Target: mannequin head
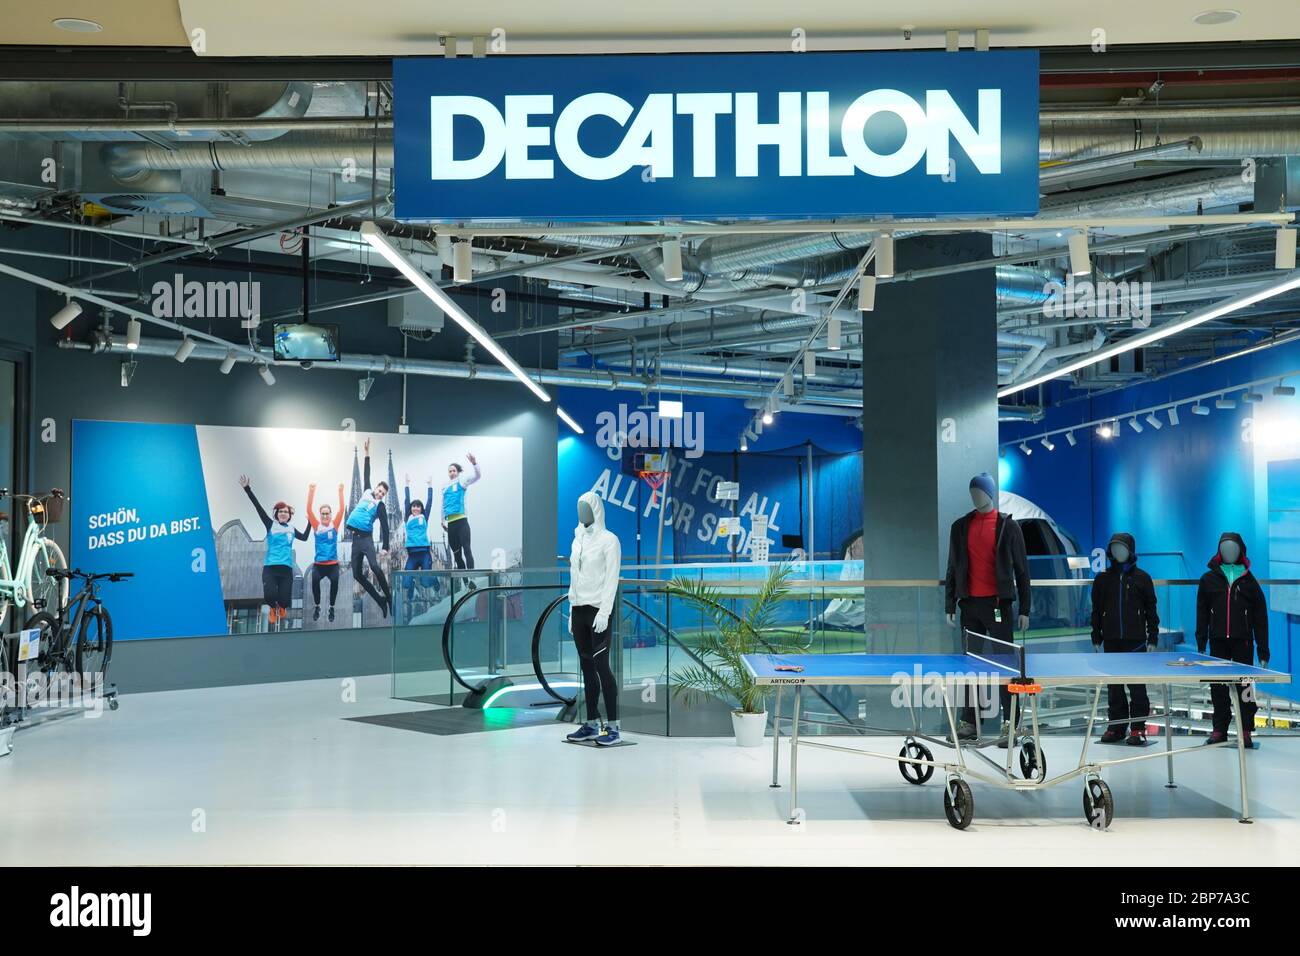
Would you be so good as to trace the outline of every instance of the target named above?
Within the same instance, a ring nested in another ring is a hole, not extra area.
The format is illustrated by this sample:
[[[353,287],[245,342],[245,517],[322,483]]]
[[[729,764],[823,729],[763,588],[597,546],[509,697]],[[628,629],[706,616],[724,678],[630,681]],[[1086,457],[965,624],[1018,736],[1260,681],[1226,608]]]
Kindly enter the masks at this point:
[[[1109,557],[1116,565],[1126,565],[1136,557],[1136,548],[1135,541],[1132,535],[1122,532],[1117,532],[1112,535],[1107,547],[1107,553]]]
[[[594,513],[590,504],[581,497],[577,502],[578,515],[580,524],[584,527],[590,527],[594,522]]]
[[[994,479],[987,473],[981,473],[971,478],[969,488],[972,504],[979,513],[986,514],[994,510],[997,505],[997,488]]]
[[[1220,560],[1226,564],[1240,564],[1245,554],[1244,544],[1240,536],[1234,532],[1225,532],[1220,539],[1218,553]]]

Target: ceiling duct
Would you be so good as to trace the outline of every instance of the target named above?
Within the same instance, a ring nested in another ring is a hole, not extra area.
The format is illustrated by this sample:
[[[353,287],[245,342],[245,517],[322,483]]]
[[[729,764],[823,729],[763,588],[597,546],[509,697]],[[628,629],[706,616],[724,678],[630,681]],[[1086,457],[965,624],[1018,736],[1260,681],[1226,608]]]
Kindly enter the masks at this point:
[[[1039,157],[1041,162],[1074,161],[1150,148],[1174,141],[1198,138],[1201,147],[1192,161],[1235,160],[1252,157],[1300,155],[1300,122],[1294,117],[1263,116],[1256,118],[1245,118],[1222,114],[1188,118],[1171,111],[1168,118],[1159,121],[1117,120],[1080,122],[1054,119],[1049,112],[1041,117]]]
[[[205,82],[120,82],[108,81],[68,82],[19,81],[0,83],[0,117],[10,120],[32,119],[41,121],[41,132],[0,132],[0,139],[58,138],[62,140],[176,142],[233,140],[243,142],[274,139],[284,134],[283,128],[241,129],[241,120],[301,119],[311,105],[314,87],[311,82],[239,82],[219,85]],[[183,118],[212,117],[214,99],[222,102],[221,119],[229,119],[229,128],[213,130],[163,130],[145,134],[131,131],[130,121],[168,122]],[[100,130],[78,129],[79,121],[105,122],[121,121],[122,129]],[[68,129],[56,132],[50,121],[67,120]]]
[[[168,148],[150,144],[112,144],[102,147],[101,156],[104,166],[124,183],[151,171],[216,170],[313,169],[341,171],[348,168],[369,171],[374,152],[377,169],[390,169],[393,165],[393,150],[391,138],[383,137],[376,143],[365,137],[311,133],[289,133],[273,141],[246,145],[233,143],[197,143]]]

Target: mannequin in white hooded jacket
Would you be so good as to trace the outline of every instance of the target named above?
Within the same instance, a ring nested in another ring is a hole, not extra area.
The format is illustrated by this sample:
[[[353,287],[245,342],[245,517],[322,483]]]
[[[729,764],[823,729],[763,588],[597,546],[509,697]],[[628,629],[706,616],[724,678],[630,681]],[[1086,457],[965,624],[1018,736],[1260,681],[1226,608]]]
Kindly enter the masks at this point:
[[[621,547],[618,538],[605,527],[603,501],[595,492],[586,492],[578,500],[578,523],[570,553],[569,628],[578,652],[583,676],[587,720],[568,740],[578,742],[591,740],[600,745],[608,746],[619,742],[618,690],[610,661],[611,618],[618,589],[621,560]],[[605,704],[606,723],[602,734],[599,712],[602,696]]]

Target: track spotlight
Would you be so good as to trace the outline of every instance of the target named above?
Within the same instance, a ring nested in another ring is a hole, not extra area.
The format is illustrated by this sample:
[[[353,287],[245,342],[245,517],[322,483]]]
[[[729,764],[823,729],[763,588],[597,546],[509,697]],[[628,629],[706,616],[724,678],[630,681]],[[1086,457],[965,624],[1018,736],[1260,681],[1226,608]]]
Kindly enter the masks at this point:
[[[1067,431],[1065,435],[1067,442],[1071,448],[1077,446],[1077,440],[1074,435],[1073,431]]]
[[[187,336],[185,336],[175,352],[174,357],[177,362],[184,363],[195,349],[195,341]]]
[[[50,323],[57,330],[63,329],[82,313],[82,307],[78,302],[70,301],[50,318]]]
[[[1054,451],[1055,445],[1048,436],[1044,436],[1041,440],[1040,444],[1048,451]]]
[[[765,408],[762,417],[762,423],[765,425],[771,425],[774,419],[773,414],[770,408]]]
[[[1032,450],[1027,443],[1023,442],[1018,446],[1024,455],[1028,456],[1032,455]]]
[[[740,451],[744,452],[748,451],[748,443],[746,438],[742,435],[740,442]]]
[[[1222,410],[1231,410],[1236,408],[1236,401],[1228,398],[1225,396],[1221,396],[1215,403],[1215,408]]]
[[[792,372],[787,371],[783,377],[782,382],[782,389],[785,396],[789,397],[793,396],[794,392],[793,376]]]
[[[1293,386],[1288,386],[1280,383],[1272,389],[1272,394],[1277,397],[1292,397],[1296,395],[1296,388]]]
[[[1192,414],[1199,416],[1208,416],[1210,413],[1210,409],[1208,406],[1204,405],[1198,401],[1192,406],[1191,410]]]
[[[1070,233],[1068,241],[1070,271],[1073,276],[1082,276],[1091,274],[1091,266],[1088,245],[1088,238],[1086,229]]]
[[[858,301],[857,307],[859,311],[870,312],[874,310],[876,286],[876,276],[865,274],[859,277]]]
[[[1178,426],[1180,422],[1179,414],[1177,406],[1170,406],[1167,411],[1168,419],[1171,426]]]
[[[1296,268],[1297,260],[1297,232],[1293,229],[1284,227],[1276,230],[1275,255],[1275,268],[1279,270],[1291,270]]]
[[[1156,430],[1159,430],[1164,426],[1160,419],[1156,416],[1153,411],[1146,416],[1146,420],[1149,425]]]
[[[669,282],[681,282],[683,277],[681,240],[676,238],[666,240],[661,244],[664,279]]]
[[[827,346],[828,350],[841,350],[841,320],[833,316],[829,318],[827,327],[828,335],[828,339]]]
[[[1243,402],[1250,404],[1260,403],[1265,399],[1262,393],[1251,391],[1249,389],[1243,393],[1242,398]]]
[[[816,376],[816,354],[810,349],[804,352],[803,361],[803,369],[805,378],[811,378]]]
[[[891,233],[881,233],[877,238],[875,244],[875,277],[880,278],[892,278],[895,273],[894,248],[894,239]]]
[[[258,369],[258,373],[266,384],[269,386],[275,384],[275,378],[270,368],[267,364],[264,363],[259,365]]]
[[[1108,422],[1102,422],[1097,429],[1098,436],[1104,439],[1109,439],[1113,437],[1115,433],[1112,425]]]
[[[1129,419],[1129,424],[1135,433],[1141,433],[1144,429],[1143,427],[1136,417],[1134,417]]]
[[[141,332],[141,322],[135,318],[130,318],[127,325],[126,349],[133,351],[137,350],[140,344]]]
[[[221,374],[226,375],[232,370],[236,362],[236,354],[233,350],[229,350],[219,366],[219,370]]]
[[[471,281],[473,276],[472,261],[472,243],[468,241],[453,242],[453,281],[459,283],[466,283]]]

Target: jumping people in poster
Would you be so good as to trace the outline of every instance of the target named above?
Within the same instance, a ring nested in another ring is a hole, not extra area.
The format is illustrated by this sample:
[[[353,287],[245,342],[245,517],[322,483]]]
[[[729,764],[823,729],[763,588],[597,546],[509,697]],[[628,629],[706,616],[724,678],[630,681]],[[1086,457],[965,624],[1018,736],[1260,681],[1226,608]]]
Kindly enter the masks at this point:
[[[352,534],[351,566],[354,578],[372,598],[387,618],[391,602],[391,591],[379,564],[374,545],[373,528],[376,518],[380,526],[381,540],[381,554],[387,554],[389,543],[388,521],[384,501],[389,489],[387,483],[382,480],[371,488],[369,442],[367,438],[364,444],[364,491],[345,523]],[[369,564],[375,583],[367,579],[364,573],[364,563]]]
[[[329,598],[328,621],[333,622],[335,618],[335,606],[339,580],[338,540],[345,509],[343,484],[338,485],[339,504],[336,511],[327,504],[321,504],[318,515],[314,508],[316,484],[309,484],[307,503],[307,516],[314,535],[315,553],[311,576],[311,584],[314,603],[313,621],[320,620],[321,578],[329,580]]]
[[[471,531],[465,509],[466,490],[468,486],[478,481],[482,476],[475,457],[472,453],[467,453],[467,459],[473,468],[473,475],[465,478],[461,464],[453,463],[448,466],[449,483],[442,489],[442,523],[447,535],[448,543],[457,569],[473,569],[475,565],[471,549]]]
[[[306,530],[298,532],[290,525],[294,510],[284,501],[277,501],[273,508],[274,519],[265,511],[252,490],[247,475],[240,475],[239,482],[253,504],[266,530],[267,549],[262,573],[264,601],[268,606],[268,624],[270,629],[280,629],[285,626],[292,603],[293,565],[293,543],[295,539],[306,540]]]
[[[425,500],[416,499],[412,500],[410,492],[410,478],[409,473],[406,477],[404,493],[405,543],[407,557],[405,570],[432,570],[432,556],[428,530],[428,515],[432,508],[433,490],[433,477],[427,478],[427,491]],[[409,602],[416,582],[414,578],[408,576],[406,580],[405,591]],[[423,586],[429,579],[421,577],[418,582]]]

